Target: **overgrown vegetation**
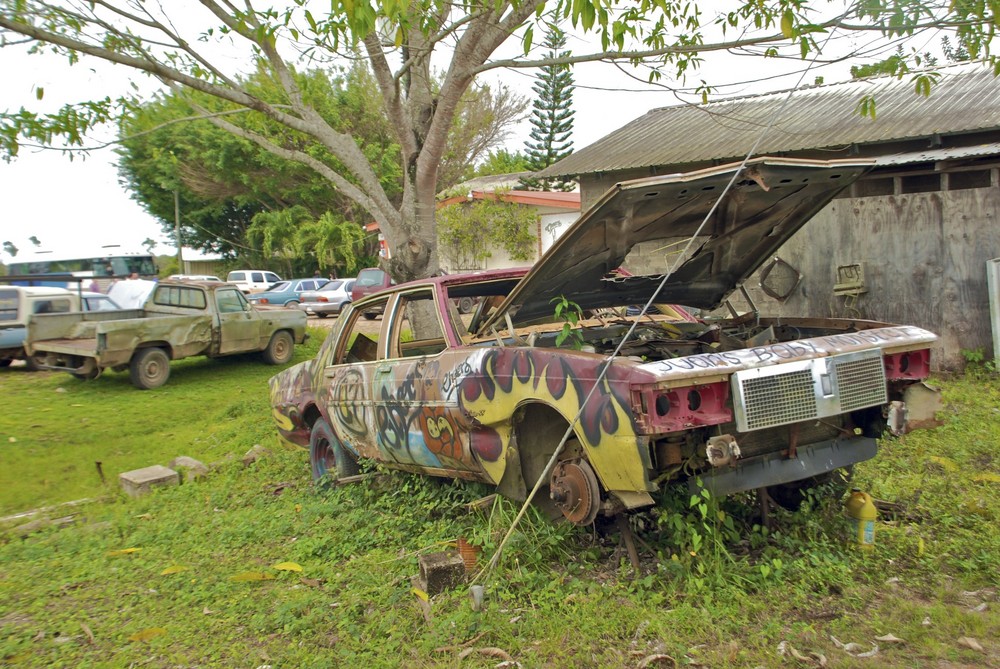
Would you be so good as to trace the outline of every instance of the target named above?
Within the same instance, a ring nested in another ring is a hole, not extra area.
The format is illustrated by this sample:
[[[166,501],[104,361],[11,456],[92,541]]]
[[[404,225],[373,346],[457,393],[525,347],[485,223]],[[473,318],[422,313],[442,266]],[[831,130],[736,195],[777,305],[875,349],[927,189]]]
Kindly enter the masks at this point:
[[[538,220],[538,214],[532,207],[504,201],[504,191],[498,191],[485,199],[449,205],[439,210],[437,216],[438,235],[443,257],[450,261],[450,268],[464,270],[481,268],[483,261],[492,256],[493,250],[503,250],[512,260],[526,262],[532,260],[537,238],[534,233]]]
[[[495,569],[475,577],[486,589],[486,608],[473,613],[465,587],[434,597],[427,608],[410,587],[420,554],[448,549],[459,536],[482,548],[485,565],[517,512],[516,505],[500,498],[484,513],[469,512],[465,505],[491,491],[484,487],[385,471],[351,486],[319,491],[309,483],[306,453],[276,446],[263,382],[274,370],[251,360],[177,362],[170,386],[140,394],[114,373],[87,385],[64,375],[6,371],[0,379],[9,407],[0,420],[0,508],[4,513],[89,495],[99,502],[51,511],[52,518],[73,514],[73,524],[0,534],[0,663],[13,666],[437,666],[494,667],[500,660],[483,649],[500,648],[526,667],[745,666],[817,666],[820,653],[835,667],[992,666],[1000,659],[996,558],[1000,553],[1000,464],[994,452],[1000,433],[1000,381],[985,372],[943,382],[946,406],[942,427],[884,441],[879,457],[856,468],[854,484],[900,507],[878,524],[875,548],[864,552],[847,544],[848,525],[830,489],[818,489],[797,513],[775,511],[773,528],[762,526],[752,494],[717,499],[674,488],[653,509],[629,519],[639,540],[642,570],[634,573],[614,525],[585,529],[548,523],[529,512]],[[220,464],[209,477],[132,501],[121,496],[114,479],[118,471],[166,461],[180,453]],[[244,468],[238,458],[256,442],[272,448],[272,455]],[[879,647],[874,658],[853,658],[834,639],[856,653]],[[93,467],[100,458],[110,481],[103,486]],[[890,634],[903,642],[875,640]]]

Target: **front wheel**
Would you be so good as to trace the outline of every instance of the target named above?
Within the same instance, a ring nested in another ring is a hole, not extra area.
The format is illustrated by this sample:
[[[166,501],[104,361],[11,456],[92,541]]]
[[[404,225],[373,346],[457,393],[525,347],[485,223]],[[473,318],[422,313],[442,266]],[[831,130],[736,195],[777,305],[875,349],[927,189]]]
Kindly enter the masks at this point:
[[[263,352],[263,357],[266,363],[274,365],[284,364],[290,361],[293,355],[294,349],[294,342],[290,333],[283,330],[274,333],[266,348]]]
[[[170,358],[162,348],[144,348],[134,354],[129,365],[131,382],[138,389],[152,389],[163,385],[167,382],[170,372]]]
[[[324,319],[328,317],[328,314],[324,312],[316,312],[316,316],[321,319]]]
[[[368,320],[374,320],[377,316],[377,314],[372,312],[365,312],[364,314],[364,318]]]
[[[310,463],[314,482],[319,483],[355,475],[360,471],[357,462],[351,457],[333,434],[327,422],[323,419],[319,419],[313,426],[310,436]]]
[[[3,359],[1,360],[0,361],[0,368],[4,368],[9,367],[12,363],[12,359]]]

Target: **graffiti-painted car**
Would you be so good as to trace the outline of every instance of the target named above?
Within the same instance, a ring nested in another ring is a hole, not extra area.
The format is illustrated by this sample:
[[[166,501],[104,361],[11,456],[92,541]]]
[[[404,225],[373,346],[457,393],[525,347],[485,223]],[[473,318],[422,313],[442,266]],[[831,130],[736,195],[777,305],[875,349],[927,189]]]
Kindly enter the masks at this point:
[[[751,314],[729,319],[698,321],[673,313],[630,315],[629,306],[673,302],[711,311],[814,214],[868,168],[863,164],[762,159],[752,162],[717,207],[715,202],[735,173],[735,165],[618,184],[580,218],[532,269],[430,278],[393,287],[348,306],[314,360],[293,367],[270,380],[273,411],[281,436],[309,449],[314,478],[354,474],[358,458],[369,458],[403,470],[487,482],[509,497],[522,500],[539,480],[543,499],[575,523],[589,523],[598,515],[647,506],[661,487],[698,480],[716,494],[806,484],[815,478],[876,455],[876,438],[888,426],[899,432],[929,412],[933,391],[920,382],[928,375],[934,334],[915,327],[833,319],[767,319]],[[636,244],[663,249],[665,268],[692,237],[671,276],[619,272]],[[587,316],[575,324],[555,316],[554,299],[575,301]],[[364,316],[375,308],[385,313],[377,338],[365,333]],[[456,298],[475,297],[479,305],[469,322],[457,313]],[[566,325],[579,334],[565,337]]]

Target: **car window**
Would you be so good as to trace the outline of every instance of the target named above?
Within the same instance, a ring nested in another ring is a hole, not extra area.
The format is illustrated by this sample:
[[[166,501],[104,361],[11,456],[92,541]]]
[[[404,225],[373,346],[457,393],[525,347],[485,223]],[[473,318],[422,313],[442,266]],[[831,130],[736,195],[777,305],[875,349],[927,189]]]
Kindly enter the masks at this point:
[[[384,280],[384,272],[376,269],[370,270],[362,270],[357,277],[355,285],[360,288],[373,286],[382,284]]]
[[[88,311],[112,311],[118,309],[114,303],[110,298],[102,296],[103,297],[90,297],[84,298],[86,305]]]
[[[37,314],[56,313],[67,313],[71,311],[71,304],[69,299],[61,298],[53,298],[49,299],[39,300],[34,303],[33,309],[33,313]]]
[[[246,302],[241,292],[235,289],[216,290],[216,302],[219,313],[230,313],[241,312],[245,310]]]
[[[268,271],[265,275],[265,280],[270,283],[280,282],[281,280],[279,276]]]
[[[371,321],[363,318],[364,313],[360,310],[352,312],[350,322],[345,326],[339,340],[338,350],[335,355],[333,364],[357,363],[375,361],[377,357],[377,335],[371,332]],[[367,304],[371,308],[384,310],[389,298],[387,297]]]
[[[269,287],[268,291],[278,292],[282,292],[291,289],[291,282],[281,282],[276,284]]]
[[[259,272],[252,272],[251,275],[251,281],[255,283],[263,283],[264,281],[263,274]]]
[[[0,289],[0,321],[12,321],[17,319],[18,299],[18,294],[16,290],[8,289]]]
[[[315,289],[315,281],[310,280],[300,282],[298,289],[300,291],[311,290]]]
[[[207,305],[205,295],[203,291],[196,288],[192,288],[177,286],[158,286],[155,291],[153,300],[154,304],[164,306],[183,307],[201,309],[205,309]]]
[[[334,291],[338,289],[344,282],[339,280],[333,280],[323,285],[319,290],[326,291]]]
[[[446,348],[446,342],[435,304],[434,296],[431,288],[407,293],[402,295],[393,314],[390,326],[390,343],[388,357],[412,357],[438,354]]]
[[[245,278],[245,272],[234,272],[229,273],[227,277],[227,281],[243,281]]]

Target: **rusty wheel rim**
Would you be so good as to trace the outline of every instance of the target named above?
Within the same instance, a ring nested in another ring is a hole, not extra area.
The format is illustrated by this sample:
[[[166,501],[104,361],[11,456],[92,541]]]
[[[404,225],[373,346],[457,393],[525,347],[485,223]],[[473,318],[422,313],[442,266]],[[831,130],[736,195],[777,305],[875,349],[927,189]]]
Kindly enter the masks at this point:
[[[550,497],[568,521],[578,525],[587,525],[593,522],[600,508],[600,489],[596,476],[588,463],[582,459],[560,462],[554,469],[550,478]]]

